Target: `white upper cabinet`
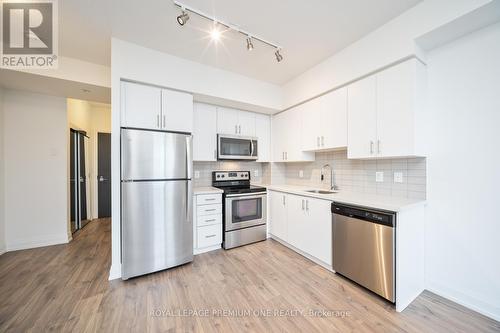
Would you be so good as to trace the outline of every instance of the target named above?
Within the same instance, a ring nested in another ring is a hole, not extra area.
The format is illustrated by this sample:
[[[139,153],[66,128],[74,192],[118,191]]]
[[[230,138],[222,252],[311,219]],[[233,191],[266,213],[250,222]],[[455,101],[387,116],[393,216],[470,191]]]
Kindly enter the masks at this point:
[[[255,114],[251,112],[243,111],[229,108],[221,107],[217,107],[217,130],[218,134],[222,134],[242,136],[248,136],[255,137]]]
[[[194,110],[193,133],[193,161],[216,161],[217,157],[216,155],[217,135],[217,109],[215,106],[201,103],[194,103]]]
[[[417,140],[417,133],[422,122],[422,113],[423,95],[425,91],[425,66],[416,59],[411,59],[402,63],[359,81],[348,86],[348,158],[376,158],[425,156]]]
[[[301,116],[303,105],[298,106],[274,116],[272,122],[272,134],[273,156],[273,162],[289,162],[312,161],[314,160],[315,156],[313,152],[303,152],[301,145],[301,135],[302,125],[301,127],[302,116]]]
[[[128,82],[121,82],[121,127],[129,127],[149,129],[161,129],[161,88]]]
[[[193,100],[192,95],[151,86],[128,82],[121,82],[121,127],[128,127],[150,129],[156,129],[192,133],[193,119]]]
[[[271,162],[271,124],[269,115],[261,114],[255,114],[255,135],[258,139],[258,158],[257,162]]]
[[[172,90],[162,89],[162,128],[166,130],[191,133],[193,129],[193,95]]]
[[[341,88],[336,90],[305,103],[302,107],[302,140],[301,142],[302,150],[307,151],[329,150],[333,149],[342,148],[347,146],[347,88]]]
[[[348,86],[348,158],[363,158],[375,156],[375,143],[377,134],[376,127],[377,120],[376,107],[376,80],[375,76],[371,76],[354,83]]]

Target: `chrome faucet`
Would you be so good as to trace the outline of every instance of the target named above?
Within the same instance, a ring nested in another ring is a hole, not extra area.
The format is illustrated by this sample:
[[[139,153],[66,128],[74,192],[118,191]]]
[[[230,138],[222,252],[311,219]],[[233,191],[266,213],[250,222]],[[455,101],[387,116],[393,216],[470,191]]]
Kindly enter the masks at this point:
[[[324,169],[326,168],[330,168],[330,173],[331,171],[330,178],[330,190],[338,190],[338,186],[335,184],[335,180],[333,167],[329,164],[325,164],[321,169],[321,181],[325,180],[324,179]]]

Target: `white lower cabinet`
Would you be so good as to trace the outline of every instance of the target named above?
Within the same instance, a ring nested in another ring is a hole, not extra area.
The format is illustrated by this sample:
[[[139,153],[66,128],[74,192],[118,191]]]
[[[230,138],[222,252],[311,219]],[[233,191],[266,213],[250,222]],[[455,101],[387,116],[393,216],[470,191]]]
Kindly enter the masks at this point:
[[[208,194],[199,194],[194,196],[193,213],[193,240],[194,254],[198,254],[220,248],[222,241],[222,194],[218,193],[210,193]]]
[[[269,191],[268,196],[269,200],[270,234],[282,240],[306,254],[313,257],[330,266],[332,263],[332,238],[330,201],[303,196],[288,194],[280,192]]]

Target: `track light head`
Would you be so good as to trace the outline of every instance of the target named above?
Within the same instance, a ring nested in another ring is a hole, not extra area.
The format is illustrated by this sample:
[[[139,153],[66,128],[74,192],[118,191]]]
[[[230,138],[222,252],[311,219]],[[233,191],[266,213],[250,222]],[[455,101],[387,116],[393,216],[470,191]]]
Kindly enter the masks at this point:
[[[275,53],[276,58],[277,62],[281,62],[283,60],[283,56],[280,53],[280,49],[277,49]]]
[[[177,21],[179,25],[184,26],[189,19],[189,16],[187,12],[183,10],[181,15],[177,16]]]
[[[253,46],[252,39],[249,35],[246,40],[247,44],[247,49],[248,51],[252,51],[254,47]]]

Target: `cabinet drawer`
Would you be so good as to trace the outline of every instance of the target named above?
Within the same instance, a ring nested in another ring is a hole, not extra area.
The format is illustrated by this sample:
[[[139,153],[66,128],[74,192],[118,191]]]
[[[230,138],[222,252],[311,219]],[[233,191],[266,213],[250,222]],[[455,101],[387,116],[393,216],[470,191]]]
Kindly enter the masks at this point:
[[[206,215],[197,217],[197,227],[210,225],[217,224],[222,224],[222,214],[217,214],[213,215]]]
[[[223,203],[222,202],[222,198],[221,194],[205,194],[203,195],[198,195],[197,198],[197,205],[217,204]]]
[[[215,225],[205,226],[197,228],[197,248],[203,248],[211,246],[220,245],[222,242],[222,224],[217,224]]]
[[[220,214],[222,213],[222,205],[220,204],[212,204],[210,205],[205,205],[197,206],[197,216],[211,215]]]

